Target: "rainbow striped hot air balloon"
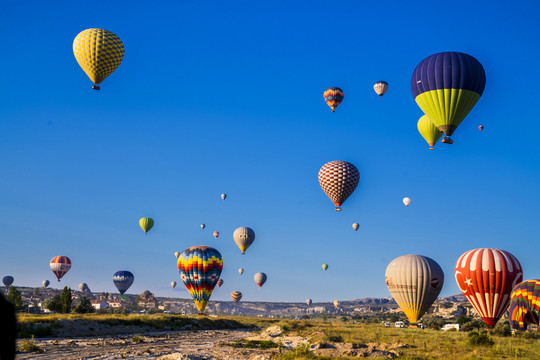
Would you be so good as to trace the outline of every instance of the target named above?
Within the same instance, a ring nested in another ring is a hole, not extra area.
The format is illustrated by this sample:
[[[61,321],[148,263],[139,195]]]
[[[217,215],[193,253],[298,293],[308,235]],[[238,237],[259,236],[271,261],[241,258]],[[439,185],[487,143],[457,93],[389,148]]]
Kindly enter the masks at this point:
[[[528,280],[520,283],[515,286],[511,294],[511,298],[509,314],[510,321],[512,328],[524,331],[528,329],[528,325],[533,324],[539,325],[540,313],[540,280]]]
[[[53,272],[56,276],[58,280],[59,281],[70,269],[72,264],[70,259],[66,256],[57,256],[50,260],[50,267]]]
[[[192,296],[197,307],[200,312],[204,312],[206,306],[209,300],[214,288],[218,281],[223,267],[223,259],[219,251],[213,248],[205,246],[193,246],[183,251],[178,259],[177,265],[181,277],[186,287]]]

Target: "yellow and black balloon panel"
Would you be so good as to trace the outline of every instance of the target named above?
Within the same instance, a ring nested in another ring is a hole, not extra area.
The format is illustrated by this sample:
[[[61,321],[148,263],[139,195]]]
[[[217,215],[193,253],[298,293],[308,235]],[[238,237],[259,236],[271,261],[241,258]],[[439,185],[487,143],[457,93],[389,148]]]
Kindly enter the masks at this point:
[[[113,72],[117,69],[124,57],[124,45],[118,36],[111,32],[103,29],[93,28],[82,31],[78,34],[74,40],[73,45],[73,52],[78,63],[94,84],[92,88],[96,90],[100,90],[99,84]]]
[[[331,108],[332,112],[335,112],[335,110],[339,105],[342,101],[344,97],[344,93],[343,92],[340,88],[336,87],[331,87],[327,89],[326,89],[323,95],[324,98],[328,106]]]

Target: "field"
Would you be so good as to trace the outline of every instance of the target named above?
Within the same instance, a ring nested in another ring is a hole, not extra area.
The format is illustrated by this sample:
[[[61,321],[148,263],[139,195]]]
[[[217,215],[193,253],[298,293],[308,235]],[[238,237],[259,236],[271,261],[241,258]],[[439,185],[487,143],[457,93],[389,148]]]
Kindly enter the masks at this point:
[[[19,315],[20,337],[36,336],[68,338],[73,337],[135,335],[156,332],[164,332],[208,330],[248,330],[249,336],[234,341],[222,342],[218,345],[226,352],[230,349],[251,349],[268,355],[268,358],[283,359],[345,359],[363,357],[380,357],[409,359],[540,359],[540,342],[536,332],[519,333],[514,335],[502,336],[487,332],[462,332],[450,331],[446,332],[430,329],[385,327],[379,323],[364,323],[356,321],[338,319],[324,320],[303,320],[273,319],[229,316],[216,318],[201,316],[146,315]],[[279,329],[277,334],[269,334],[264,329]]]

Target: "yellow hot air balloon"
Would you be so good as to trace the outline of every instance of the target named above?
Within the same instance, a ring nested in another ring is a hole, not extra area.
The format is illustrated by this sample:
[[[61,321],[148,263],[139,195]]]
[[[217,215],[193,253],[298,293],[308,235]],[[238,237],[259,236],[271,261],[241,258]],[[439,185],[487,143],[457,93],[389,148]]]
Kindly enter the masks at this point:
[[[140,226],[146,234],[151,228],[152,228],[154,224],[154,220],[152,218],[144,217],[139,220],[139,222]]]
[[[74,40],[73,45],[73,52],[78,63],[94,84],[92,88],[96,90],[100,90],[99,84],[113,72],[117,69],[124,57],[124,45],[118,36],[111,32],[103,29],[93,28],[82,31],[78,34]]]
[[[427,115],[423,115],[419,120],[417,124],[418,131],[430,146],[430,150],[433,150],[435,144],[443,134],[433,123]]]

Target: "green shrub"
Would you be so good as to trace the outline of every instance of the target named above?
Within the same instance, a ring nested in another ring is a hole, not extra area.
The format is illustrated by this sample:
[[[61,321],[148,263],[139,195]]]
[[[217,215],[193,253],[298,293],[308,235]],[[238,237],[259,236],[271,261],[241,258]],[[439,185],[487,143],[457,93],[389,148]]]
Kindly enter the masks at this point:
[[[32,339],[28,340],[22,340],[19,349],[19,351],[28,352],[38,352],[42,350],[37,346],[37,345],[33,339],[33,336]]]
[[[523,338],[528,339],[540,339],[540,333],[536,331],[527,331],[523,333]]]
[[[281,345],[269,340],[249,340],[244,342],[242,341],[236,341],[229,343],[224,344],[224,345],[229,346],[236,348],[253,348],[264,349],[277,348]]]
[[[511,330],[510,325],[508,321],[507,321],[503,323],[498,323],[492,331],[492,333],[493,335],[502,336],[504,337],[511,336]]]
[[[470,331],[468,335],[467,343],[472,346],[485,346],[490,347],[494,345],[494,341],[493,340],[490,336],[485,333],[479,333],[475,331]]]
[[[132,342],[133,343],[142,343],[143,341],[141,337],[140,339],[140,337],[136,335],[136,336],[133,337]]]

